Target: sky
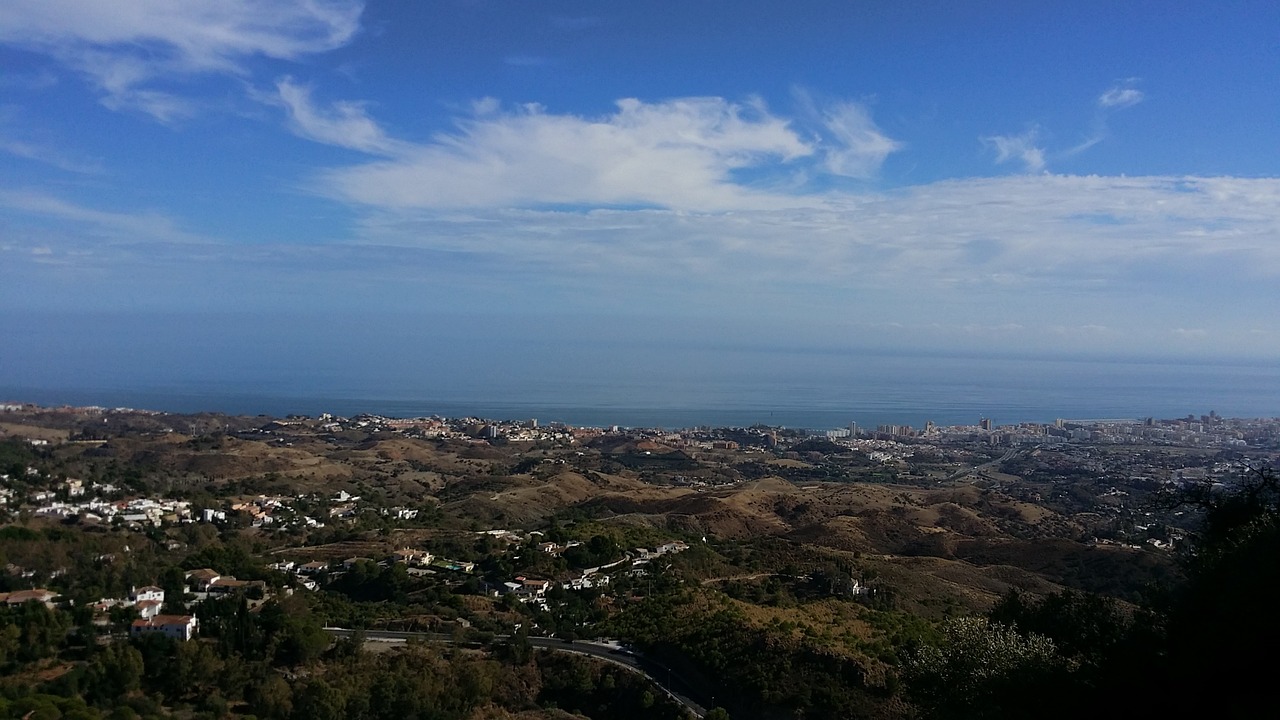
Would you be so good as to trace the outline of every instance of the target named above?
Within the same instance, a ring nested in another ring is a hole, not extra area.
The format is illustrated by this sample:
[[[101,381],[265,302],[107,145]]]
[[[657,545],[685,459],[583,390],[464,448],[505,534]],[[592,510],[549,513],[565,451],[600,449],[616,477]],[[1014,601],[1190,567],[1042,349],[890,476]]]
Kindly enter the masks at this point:
[[[1268,362],[1280,356],[1280,5],[1273,2],[898,2],[351,0],[8,0],[0,5],[0,383],[37,386],[213,380],[340,384],[369,373],[387,383],[428,373],[445,381],[482,365],[491,377],[571,376],[584,365],[636,374],[651,366],[755,348],[790,352],[1156,358]]]

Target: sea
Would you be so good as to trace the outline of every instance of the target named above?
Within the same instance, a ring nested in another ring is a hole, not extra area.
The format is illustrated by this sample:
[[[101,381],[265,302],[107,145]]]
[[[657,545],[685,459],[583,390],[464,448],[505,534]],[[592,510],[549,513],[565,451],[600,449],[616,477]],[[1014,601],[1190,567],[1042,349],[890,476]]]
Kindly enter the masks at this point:
[[[573,426],[663,428],[769,426],[818,430],[847,427],[851,422],[868,429],[883,424],[922,426],[930,420],[940,425],[972,425],[987,417],[997,425],[1054,420],[1176,418],[1215,412],[1222,417],[1280,418],[1280,366],[1274,363],[1170,362],[1121,360],[900,356],[843,357],[794,367],[778,364],[681,372],[666,367],[660,372],[573,372],[497,377],[435,376],[389,378],[372,375],[254,379],[221,378],[79,385],[69,381],[62,387],[6,386],[0,376],[0,402],[29,402],[44,405],[123,407],[182,413],[203,412],[271,416],[369,413],[392,417],[444,416],[565,423]]]

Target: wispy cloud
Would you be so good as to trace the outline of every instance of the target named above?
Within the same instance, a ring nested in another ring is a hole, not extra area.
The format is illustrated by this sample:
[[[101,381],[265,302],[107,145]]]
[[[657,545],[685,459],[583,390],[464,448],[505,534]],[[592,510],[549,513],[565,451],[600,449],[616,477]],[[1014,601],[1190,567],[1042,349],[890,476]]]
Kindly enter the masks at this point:
[[[825,165],[828,171],[836,175],[865,179],[875,175],[889,155],[902,149],[904,144],[888,137],[877,126],[864,106],[845,101],[832,106],[823,113],[825,127],[836,141],[825,149]]]
[[[768,199],[733,182],[733,171],[810,156],[815,149],[799,137],[787,120],[772,114],[760,104],[743,105],[716,98],[685,98],[653,103],[632,99],[618,100],[616,113],[598,117],[552,114],[536,104],[505,112],[490,99],[476,104],[477,115],[457,121],[457,132],[437,135],[430,143],[397,145],[390,159],[327,171],[320,180],[323,191],[344,200],[372,207],[411,208],[516,207],[553,204],[586,206],[647,205],[675,208],[737,208]],[[307,136],[350,147],[354,145],[333,134],[319,133],[324,125],[313,122]],[[379,131],[367,130],[378,141],[364,144],[380,152],[389,149]],[[345,118],[364,128],[362,115]]]
[[[1143,101],[1145,97],[1144,93],[1132,85],[1137,81],[1131,79],[1110,88],[1098,97],[1097,103],[1100,108],[1126,108],[1137,104]]]
[[[702,284],[752,282],[763,288],[795,284],[892,288],[905,284],[929,294],[959,288],[978,292],[1019,290],[1028,298],[1044,293],[1075,293],[1085,289],[1094,297],[1131,292],[1135,282],[1150,283],[1154,267],[1163,279],[1195,274],[1209,262],[1244,280],[1280,277],[1280,250],[1271,239],[1280,226],[1280,180],[1073,177],[1041,175],[940,182],[891,193],[825,193],[819,196],[774,195],[755,209],[741,208],[731,213],[682,209],[601,209],[585,212],[476,208],[443,212],[429,208],[368,206],[357,235],[370,244],[428,247],[437,251],[478,253],[571,274],[631,274],[635,277],[696,277]],[[1081,222],[1091,212],[1123,219],[1122,225]]]
[[[103,172],[103,167],[99,161],[86,159],[76,159],[57,149],[44,144],[0,136],[0,151],[11,155],[47,165],[69,172],[81,174],[98,174]]]
[[[183,230],[170,217],[154,212],[133,213],[105,211],[91,208],[45,193],[26,191],[0,190],[0,207],[34,216],[40,216],[72,225],[81,233],[100,239],[126,242],[205,243],[207,239]]]
[[[1230,302],[1211,294],[1187,294],[1187,278],[1201,278],[1209,267],[1220,282],[1266,294],[1280,277],[1280,179],[1063,176],[1040,174],[944,181],[886,192],[841,191],[764,193],[759,202],[726,212],[718,207],[602,207],[568,210],[490,205],[452,206],[352,202],[358,216],[349,241],[317,247],[303,242],[247,245],[194,238],[175,221],[153,212],[108,212],[40,193],[2,192],[0,206],[21,231],[0,239],[16,256],[49,247],[48,261],[71,262],[75,250],[93,252],[83,263],[121,262],[160,277],[179,271],[200,279],[212,272],[233,275],[251,260],[286,273],[299,266],[316,278],[345,273],[374,287],[392,277],[447,282],[453,288],[525,288],[532,304],[561,298],[618,308],[652,307],[674,312],[692,304],[710,313],[831,313],[864,303],[885,320],[916,328],[907,334],[935,347],[939,335],[922,326],[940,322],[957,338],[1026,336],[1033,343],[1070,349],[1081,342],[1110,348],[1199,347],[1210,339],[1245,337],[1240,347],[1257,347],[1258,315],[1230,313]],[[1116,218],[1116,224],[1090,221],[1097,216]],[[50,220],[46,223],[20,220],[27,215]]]
[[[1099,95],[1095,102],[1096,110],[1090,135],[1074,146],[1062,152],[1061,156],[1070,157],[1081,153],[1095,146],[1110,136],[1108,121],[1110,115],[1117,111],[1134,106],[1143,101],[1145,97],[1144,93],[1135,87],[1138,78],[1129,78],[1118,83]]]
[[[794,88],[792,94],[801,115],[799,125],[817,137],[816,150],[821,155],[825,172],[844,177],[870,179],[876,175],[888,156],[905,148],[905,143],[891,138],[880,129],[864,104],[846,100],[821,102],[805,88]]]
[[[634,205],[697,210],[753,209],[779,200],[763,188],[771,181],[784,182],[797,167],[820,174],[866,179],[874,177],[887,157],[905,146],[879,130],[864,105],[838,101],[818,110],[806,95],[798,95],[804,116],[800,121],[774,113],[758,98],[738,103],[716,97],[677,98],[658,102],[621,99],[614,113],[601,116],[555,114],[534,103],[507,109],[493,97],[474,101],[470,115],[456,120],[456,132],[439,134],[423,144],[393,139],[368,113],[363,103],[339,102],[325,109],[314,104],[309,90],[287,78],[278,84],[279,103],[287,108],[294,133],[321,142],[385,156],[389,159],[324,171],[318,185],[325,194],[370,207],[401,208],[528,207],[555,205],[586,207]]]
[[[1001,163],[1019,163],[1029,176],[945,181],[884,194],[757,182],[762,177],[787,177],[796,170],[865,176],[902,145],[877,129],[863,106],[835,103],[808,116],[822,127],[805,137],[804,124],[769,111],[761,102],[733,103],[720,98],[685,98],[652,103],[620,100],[614,113],[596,117],[554,114],[537,104],[508,109],[492,98],[479,99],[455,130],[422,143],[394,140],[357,103],[316,110],[308,93],[285,81],[295,133],[383,157],[320,172],[314,189],[361,212],[358,234],[364,243],[415,246],[448,253],[478,253],[519,263],[597,272],[606,268],[718,277],[757,278],[763,283],[827,281],[896,284],[908,277],[940,287],[1124,288],[1126,275],[1156,263],[1169,272],[1190,272],[1201,261],[1229,263],[1245,274],[1280,275],[1280,250],[1270,240],[1280,228],[1280,181],[1188,178],[1103,178],[1048,175],[1039,131],[983,138]]]
[[[102,94],[108,108],[139,110],[165,122],[193,114],[195,105],[190,101],[154,86],[154,82],[206,73],[245,74],[245,61],[256,56],[287,60],[340,47],[351,40],[357,31],[364,2],[358,0],[157,0],[10,0],[0,4],[0,42],[47,54],[90,79]]]
[[[1042,144],[1038,126],[1023,133],[1014,135],[994,135],[981,138],[982,142],[995,151],[997,165],[1015,161],[1020,162],[1027,172],[1037,173],[1047,169],[1048,160],[1074,157],[1092,148],[1107,139],[1110,135],[1108,120],[1113,113],[1136,105],[1144,100],[1145,94],[1136,87],[1137,78],[1128,78],[1112,86],[1096,98],[1094,116],[1089,134],[1073,146],[1059,150],[1051,151]]]
[[[317,107],[313,102],[311,88],[297,83],[291,78],[285,77],[277,82],[277,97],[288,113],[291,128],[298,135],[319,142],[375,154],[393,154],[400,145],[387,136],[384,130],[366,113],[366,104],[353,102],[337,102],[328,108]]]
[[[1042,172],[1046,169],[1045,149],[1039,145],[1039,132],[1035,127],[1025,132],[1017,135],[996,135],[982,138],[983,143],[994,150],[996,154],[995,163],[1000,164],[1011,162],[1021,162],[1027,172],[1034,173]]]

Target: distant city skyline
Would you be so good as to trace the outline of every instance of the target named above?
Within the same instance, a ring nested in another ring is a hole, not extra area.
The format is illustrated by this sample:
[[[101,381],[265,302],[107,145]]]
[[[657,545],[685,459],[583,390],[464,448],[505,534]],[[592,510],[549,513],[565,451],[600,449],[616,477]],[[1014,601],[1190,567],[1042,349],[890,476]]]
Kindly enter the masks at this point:
[[[743,348],[794,354],[798,367],[871,353],[1270,362],[1280,358],[1280,94],[1275,93],[1280,7],[1273,3],[656,2],[259,0],[209,1],[9,0],[0,14],[0,358],[0,385],[44,387],[150,387],[199,381],[340,388],[381,376],[388,392],[425,372],[446,381],[476,373],[510,382],[570,378],[582,367],[598,382],[644,377],[653,365],[739,371],[765,359]]]

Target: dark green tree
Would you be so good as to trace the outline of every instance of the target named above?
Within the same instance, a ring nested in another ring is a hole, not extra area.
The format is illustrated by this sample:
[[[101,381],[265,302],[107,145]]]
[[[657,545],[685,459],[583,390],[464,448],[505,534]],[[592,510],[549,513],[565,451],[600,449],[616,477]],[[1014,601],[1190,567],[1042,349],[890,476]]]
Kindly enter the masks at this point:
[[[1203,510],[1204,520],[1185,563],[1187,581],[1173,593],[1167,621],[1168,692],[1164,693],[1170,712],[1205,712],[1220,717],[1243,717],[1271,701],[1274,664],[1257,659],[1272,656],[1280,643],[1280,615],[1275,610],[1275,597],[1280,585],[1280,478],[1271,467],[1253,467],[1236,480],[1217,485],[1203,484],[1188,490],[1189,501]]]
[[[114,642],[103,646],[89,665],[86,695],[91,701],[99,703],[111,700],[140,688],[145,670],[143,655],[136,647],[124,642]]]
[[[944,625],[942,642],[917,648],[906,655],[904,669],[913,698],[934,718],[1015,718],[1052,715],[1052,707],[1042,707],[1046,689],[1056,685],[1068,668],[1053,642],[1044,636],[1018,633],[1016,629],[981,618],[964,617],[951,620]]]

